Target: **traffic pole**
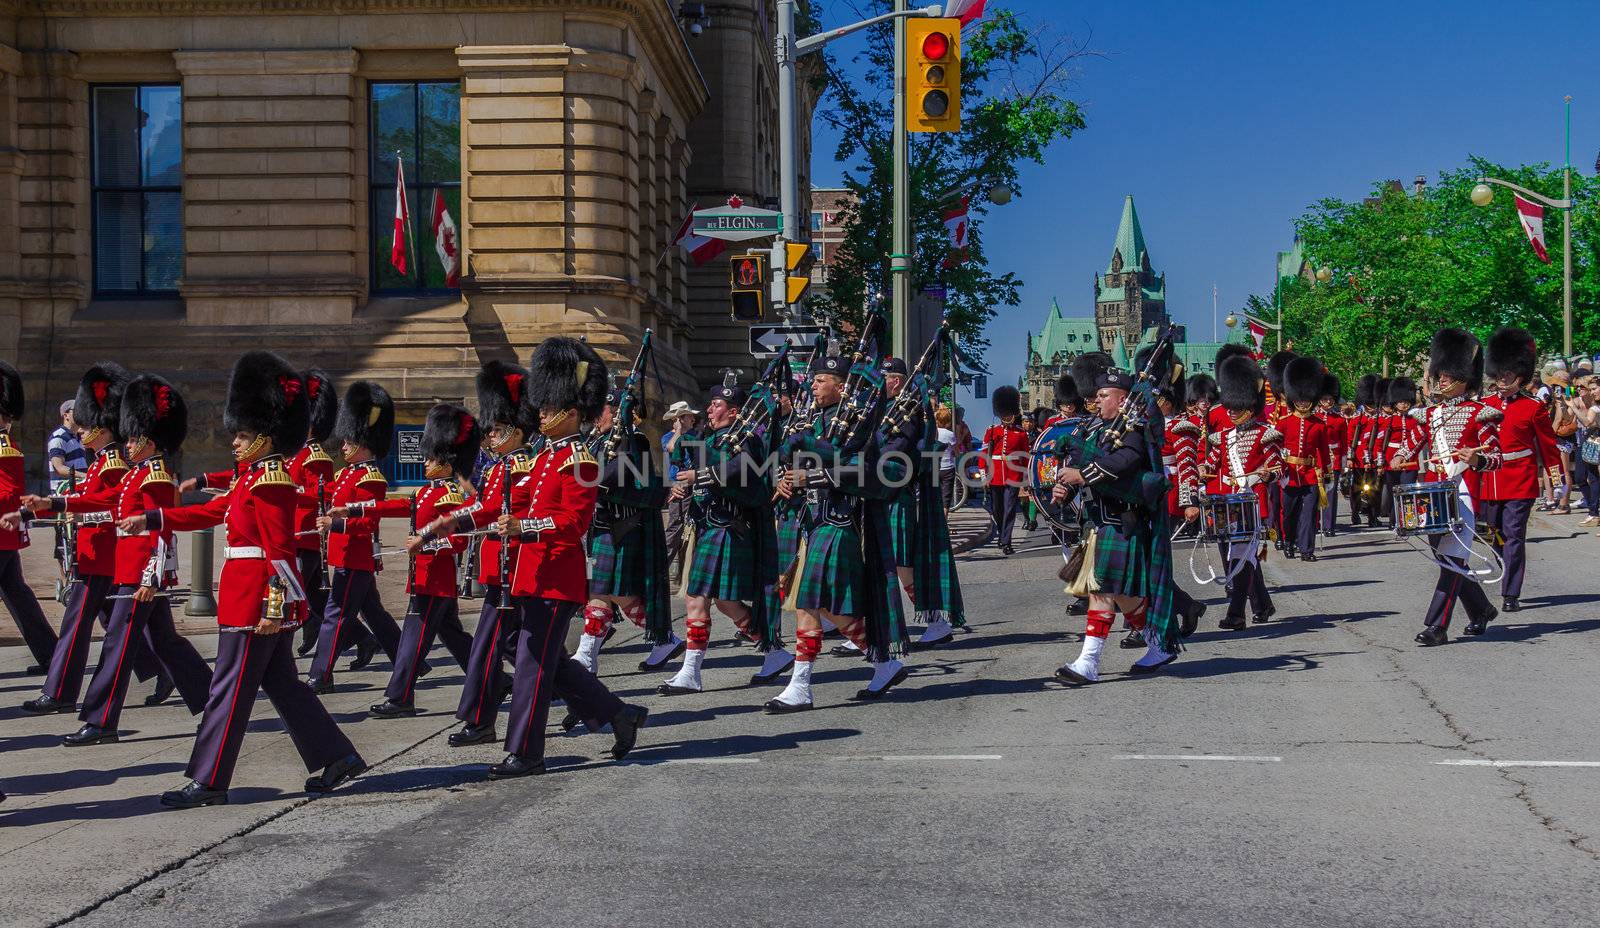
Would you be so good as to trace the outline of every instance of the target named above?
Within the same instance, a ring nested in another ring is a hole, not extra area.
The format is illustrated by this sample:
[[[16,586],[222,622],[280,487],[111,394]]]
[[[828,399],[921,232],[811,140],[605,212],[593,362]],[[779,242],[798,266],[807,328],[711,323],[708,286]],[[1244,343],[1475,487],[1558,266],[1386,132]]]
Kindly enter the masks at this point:
[[[906,18],[902,15],[894,20],[895,45],[894,49],[895,71],[893,89],[893,134],[892,249],[891,262],[892,292],[892,313],[891,317],[893,356],[904,359],[909,357],[909,321],[911,294],[911,249],[908,158],[909,137],[906,126],[906,74],[903,51],[906,39]],[[905,13],[909,8],[909,0],[895,0],[895,13]]]
[[[795,0],[777,0],[777,32],[775,54],[778,70],[780,181],[780,210],[782,214],[782,228],[772,247],[772,302],[785,322],[803,323],[805,319],[800,306],[787,306],[786,257],[785,245],[791,236],[798,236],[800,228],[800,211],[798,199],[797,140],[798,118],[796,96]]]

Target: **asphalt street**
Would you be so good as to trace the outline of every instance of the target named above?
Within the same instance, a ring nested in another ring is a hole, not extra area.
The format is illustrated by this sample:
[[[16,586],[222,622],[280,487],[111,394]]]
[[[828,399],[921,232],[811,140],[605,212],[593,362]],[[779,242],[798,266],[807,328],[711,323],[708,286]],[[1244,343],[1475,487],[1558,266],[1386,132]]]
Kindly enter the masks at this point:
[[[1055,553],[1037,536],[1010,559],[984,547],[961,558],[971,629],[950,645],[913,655],[911,679],[880,703],[850,701],[869,673],[862,663],[824,655],[817,674],[817,711],[766,717],[759,705],[778,688],[745,685],[760,660],[719,619],[701,696],[654,696],[663,676],[633,669],[644,648],[630,628],[602,654],[602,673],[614,690],[652,710],[638,750],[622,765],[605,759],[610,735],[551,736],[548,776],[496,784],[482,778],[498,749],[447,747],[458,671],[442,665],[420,700],[431,712],[399,723],[362,720],[359,708],[378,699],[383,673],[347,676],[332,704],[375,768],[351,787],[317,801],[300,794],[298,765],[262,700],[256,753],[243,758],[235,806],[181,813],[157,812],[153,795],[178,783],[187,719],[178,706],[136,712],[168,714],[160,761],[120,776],[52,777],[83,765],[111,772],[115,755],[84,758],[31,733],[71,728],[1,713],[8,750],[32,771],[0,812],[0,918],[8,925],[428,926],[480,923],[680,926],[831,924],[908,925],[1593,925],[1600,906],[1600,700],[1592,671],[1600,651],[1594,536],[1540,516],[1522,613],[1500,618],[1488,636],[1424,650],[1412,644],[1435,574],[1425,557],[1387,533],[1339,536],[1315,565],[1269,558],[1278,619],[1237,633],[1219,631],[1222,591],[1189,580],[1189,548],[1179,549],[1179,576],[1213,606],[1180,660],[1156,677],[1125,674],[1137,652],[1108,648],[1099,685],[1069,690],[1048,682],[1054,667],[1076,655],[1084,619],[1064,616]],[[117,788],[112,814],[74,793]],[[20,676],[10,675],[4,690],[23,699]]]

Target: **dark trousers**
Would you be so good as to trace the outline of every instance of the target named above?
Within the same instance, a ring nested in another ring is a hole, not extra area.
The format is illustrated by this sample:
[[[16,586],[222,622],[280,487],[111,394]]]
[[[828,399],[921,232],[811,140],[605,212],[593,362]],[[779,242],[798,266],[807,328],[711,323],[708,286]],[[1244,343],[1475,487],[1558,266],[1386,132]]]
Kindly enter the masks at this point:
[[[1330,479],[1325,485],[1326,506],[1322,507],[1320,520],[1322,530],[1326,533],[1333,533],[1337,521],[1339,493],[1342,471],[1332,471],[1329,475]]]
[[[115,600],[96,671],[89,685],[79,717],[81,721],[102,728],[116,730],[126,696],[138,641],[141,637],[166,670],[191,713],[198,713],[204,708],[212,675],[211,670],[192,645],[177,633],[168,598],[157,598],[148,603],[138,603],[131,598],[138,585],[124,584],[115,587],[115,595],[130,597]]]
[[[1012,546],[1013,527],[1019,511],[1019,488],[1016,484],[1008,486],[989,486],[988,491],[989,509],[998,530],[998,544],[1003,548]]]
[[[495,585],[486,588],[479,620],[472,639],[463,690],[455,717],[471,726],[478,727],[494,722],[503,695],[501,686],[502,666],[505,656],[514,652],[514,638],[519,626],[515,611],[500,608],[503,587]]]
[[[219,636],[215,672],[204,707],[204,714],[186,772],[189,777],[212,789],[226,789],[230,784],[257,692],[264,690],[290,736],[308,771],[317,771],[356,752],[354,747],[298,673],[293,657],[293,631],[266,635],[225,628]]]
[[[22,572],[20,551],[0,551],[0,596],[19,629],[37,664],[41,667],[49,667],[57,642],[57,636],[44,615],[32,590],[27,584]]]
[[[109,596],[113,586],[111,576],[85,576],[70,584],[59,639],[50,663],[43,691],[44,695],[56,700],[76,702],[81,691],[94,625],[97,620],[109,625]],[[134,638],[135,662],[134,671],[142,679],[147,679],[158,671],[159,666],[150,655],[141,637]]]
[[[310,674],[313,679],[332,681],[334,664],[342,651],[359,641],[355,619],[357,615],[363,618],[385,653],[394,661],[398,652],[400,629],[383,605],[377,591],[375,574],[370,571],[335,568],[319,634],[317,647]]]
[[[691,499],[687,496],[679,498],[674,498],[669,501],[667,509],[667,520],[665,530],[668,556],[669,560],[682,560],[682,549]]]
[[[1285,486],[1282,490],[1282,509],[1286,544],[1302,553],[1314,553],[1317,535],[1318,486],[1314,484],[1309,486]]]
[[[398,651],[385,695],[392,703],[412,705],[416,677],[423,659],[431,648],[436,636],[442,639],[445,647],[463,669],[467,670],[471,662],[472,639],[465,631],[460,621],[458,600],[454,597],[414,595],[405,618]]]
[[[1487,617],[1492,607],[1481,585],[1475,580],[1441,566],[1426,618],[1426,626],[1447,629],[1457,600],[1461,603],[1469,621],[1479,620]],[[1429,544],[1436,549],[1445,535],[1430,535]],[[1464,559],[1451,557],[1445,559],[1460,567],[1465,567]]]
[[[1483,501],[1482,525],[1493,526],[1494,533],[1489,536],[1496,541],[1496,550],[1500,552],[1505,568],[1501,587],[1502,595],[1509,599],[1520,598],[1526,571],[1526,547],[1528,522],[1535,500]]]
[[[1285,526],[1283,501],[1282,497],[1283,485],[1274,479],[1266,488],[1267,506],[1267,524],[1275,530],[1277,539],[1281,542],[1286,544],[1289,536]]]
[[[1263,574],[1258,564],[1245,564],[1233,579],[1228,591],[1229,595],[1228,617],[1243,617],[1247,599],[1251,615],[1266,616],[1272,609],[1272,603],[1266,587]]]
[[[1573,462],[1575,486],[1581,491],[1583,503],[1589,515],[1600,517],[1600,466],[1588,464],[1576,455]]]
[[[1419,479],[1418,471],[1409,471],[1391,470],[1383,473],[1383,493],[1382,506],[1384,514],[1392,519],[1395,495],[1394,490],[1399,486],[1415,484]]]
[[[1378,526],[1383,481],[1382,472],[1369,468],[1356,471],[1353,481],[1351,503],[1352,527],[1360,527],[1363,517],[1367,518],[1369,527]],[[1368,498],[1363,502],[1363,486],[1371,487],[1365,494]]]
[[[329,592],[326,587],[330,578],[326,575],[320,549],[297,551],[300,574],[306,595],[308,608],[308,619],[301,627],[301,641],[309,644],[318,640]],[[362,634],[370,634],[363,627]]]
[[[569,709],[594,731],[613,720],[624,705],[598,678],[565,653],[564,644],[570,620],[580,607],[578,603],[530,597],[516,597],[518,632],[512,699],[506,741],[507,752],[532,760],[543,760],[550,699],[558,687]]]

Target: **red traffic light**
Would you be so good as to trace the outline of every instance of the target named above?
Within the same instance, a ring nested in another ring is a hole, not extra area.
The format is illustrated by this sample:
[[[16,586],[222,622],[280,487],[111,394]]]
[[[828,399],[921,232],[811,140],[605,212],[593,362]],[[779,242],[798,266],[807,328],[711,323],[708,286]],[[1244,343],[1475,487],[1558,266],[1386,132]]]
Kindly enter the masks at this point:
[[[950,41],[948,36],[940,32],[931,32],[925,36],[922,45],[922,53],[924,57],[933,60],[939,60],[945,58],[950,50]]]

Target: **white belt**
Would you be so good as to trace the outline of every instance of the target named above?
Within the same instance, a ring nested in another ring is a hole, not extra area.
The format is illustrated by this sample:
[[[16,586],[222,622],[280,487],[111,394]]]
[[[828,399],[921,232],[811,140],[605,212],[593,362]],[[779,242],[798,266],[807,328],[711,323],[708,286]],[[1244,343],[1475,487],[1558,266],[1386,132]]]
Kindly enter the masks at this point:
[[[1511,452],[1502,453],[1502,461],[1511,461],[1529,457],[1534,453],[1532,448]]]
[[[244,546],[240,547],[224,547],[224,560],[248,559],[265,559],[265,553],[263,547],[253,546]]]

